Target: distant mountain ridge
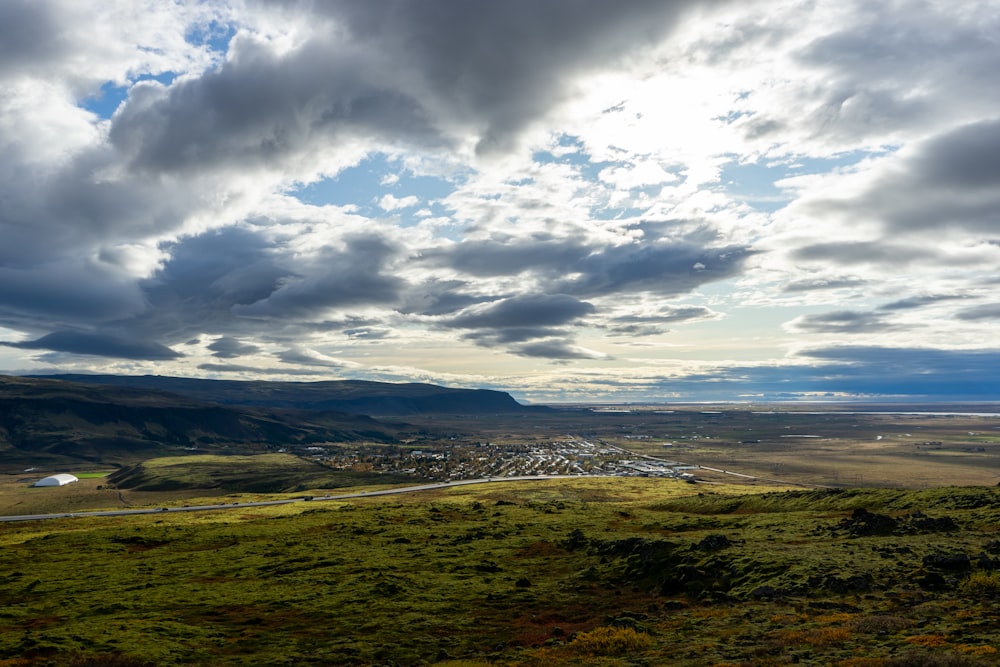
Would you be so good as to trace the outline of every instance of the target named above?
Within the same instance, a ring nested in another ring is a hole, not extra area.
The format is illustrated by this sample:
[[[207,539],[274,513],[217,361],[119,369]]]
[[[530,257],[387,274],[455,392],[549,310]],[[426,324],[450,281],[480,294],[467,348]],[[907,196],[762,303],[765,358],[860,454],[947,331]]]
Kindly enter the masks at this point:
[[[429,384],[413,383],[401,384],[353,380],[298,382],[216,380],[147,375],[139,376],[61,374],[30,377],[127,388],[164,391],[192,399],[232,406],[250,406],[287,409],[335,411],[374,416],[401,416],[432,413],[483,414],[523,412],[534,409],[522,405],[505,392],[482,389],[452,388]]]
[[[65,380],[0,376],[0,465],[15,467],[20,464],[63,463],[82,460],[117,463],[131,460],[196,451],[228,453],[255,453],[280,447],[321,442],[395,442],[399,425],[382,423],[363,415],[321,410],[308,411],[249,406],[224,405],[154,389],[79,383]]]

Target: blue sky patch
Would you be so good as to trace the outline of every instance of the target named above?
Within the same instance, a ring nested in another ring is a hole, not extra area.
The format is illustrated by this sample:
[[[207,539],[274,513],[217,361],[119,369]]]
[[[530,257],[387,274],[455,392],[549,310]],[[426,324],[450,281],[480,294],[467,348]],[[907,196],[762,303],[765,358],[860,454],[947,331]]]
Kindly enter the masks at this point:
[[[157,75],[144,75],[139,77],[133,82],[125,86],[120,86],[111,81],[105,82],[101,87],[98,93],[81,101],[79,106],[96,115],[103,120],[110,119],[121,103],[125,101],[132,86],[141,81],[154,80],[169,86],[177,75],[173,72],[165,72]]]
[[[424,175],[414,175],[384,153],[379,153],[362,160],[358,165],[345,169],[338,174],[293,190],[289,194],[304,203],[317,206],[329,205],[340,206],[356,206],[359,214],[378,217],[385,213],[378,204],[387,194],[400,200],[413,195],[419,199],[418,205],[405,207],[409,209],[429,208],[434,215],[445,215],[445,209],[435,201],[445,198],[455,190],[456,184],[444,178]]]

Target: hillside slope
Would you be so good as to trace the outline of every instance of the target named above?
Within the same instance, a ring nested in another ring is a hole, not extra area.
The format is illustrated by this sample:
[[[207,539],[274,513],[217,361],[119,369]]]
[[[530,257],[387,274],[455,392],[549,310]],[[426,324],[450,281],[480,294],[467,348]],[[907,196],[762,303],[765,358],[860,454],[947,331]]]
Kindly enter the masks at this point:
[[[414,414],[451,413],[472,414],[515,413],[530,410],[516,402],[508,393],[492,390],[452,388],[428,384],[412,383],[400,384],[352,380],[307,382],[241,381],[199,379],[158,376],[76,375],[53,375],[46,378],[82,383],[167,391],[194,399],[232,405],[313,410],[333,410],[357,414],[402,416]]]
[[[155,390],[85,384],[54,380],[0,376],[0,446],[4,464],[13,465],[80,460],[113,463],[198,449],[231,453],[259,451],[284,445],[314,442],[364,440],[386,442],[394,440],[393,429],[365,416],[318,412],[305,413],[270,409],[227,407]]]
[[[916,491],[861,489],[738,494],[738,488],[647,478],[582,478],[456,486],[409,495],[365,497],[203,513],[181,512],[8,524],[0,532],[0,664],[77,667],[197,665],[437,665],[441,667],[653,666],[976,667],[1000,661],[1000,488],[944,488]]]

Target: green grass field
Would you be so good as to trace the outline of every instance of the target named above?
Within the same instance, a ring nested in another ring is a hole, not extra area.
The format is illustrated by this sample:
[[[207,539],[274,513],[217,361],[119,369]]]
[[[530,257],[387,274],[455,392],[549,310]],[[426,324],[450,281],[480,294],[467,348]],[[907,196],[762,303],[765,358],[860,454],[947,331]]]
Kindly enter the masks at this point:
[[[885,489],[772,491],[635,478],[585,478],[545,482],[485,484],[400,496],[199,513],[0,524],[0,665],[160,665],[746,665],[996,665],[1000,628],[1000,490],[992,487],[956,487],[919,491]]]

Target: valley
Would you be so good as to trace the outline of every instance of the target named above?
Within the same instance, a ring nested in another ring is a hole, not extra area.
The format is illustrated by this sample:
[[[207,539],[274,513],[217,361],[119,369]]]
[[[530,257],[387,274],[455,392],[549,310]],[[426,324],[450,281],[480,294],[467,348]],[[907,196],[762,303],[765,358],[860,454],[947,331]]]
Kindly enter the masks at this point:
[[[989,407],[745,405],[568,406],[460,413],[431,402],[405,414],[372,416],[263,405],[216,404],[151,389],[12,380],[4,387],[5,423],[0,460],[0,515],[22,518],[0,524],[0,664],[153,667],[173,665],[435,665],[451,667],[578,665],[839,665],[845,667],[996,664],[1000,646],[1000,417]],[[31,482],[54,472],[73,472],[80,481],[60,487],[33,488]],[[191,414],[227,415],[199,425]]]

